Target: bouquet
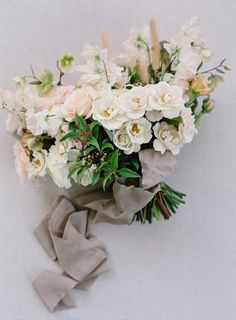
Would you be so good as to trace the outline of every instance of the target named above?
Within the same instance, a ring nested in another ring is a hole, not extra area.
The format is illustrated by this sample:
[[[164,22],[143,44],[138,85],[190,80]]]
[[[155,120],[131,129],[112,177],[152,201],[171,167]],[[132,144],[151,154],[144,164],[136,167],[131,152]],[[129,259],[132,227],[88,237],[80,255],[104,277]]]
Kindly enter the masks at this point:
[[[2,107],[8,111],[7,129],[18,137],[14,147],[16,168],[21,181],[29,180],[36,181],[40,178],[50,176],[59,188],[71,188],[71,180],[82,186],[94,185],[99,186],[106,192],[112,192],[115,183],[155,191],[152,199],[136,212],[133,212],[133,218],[142,222],[169,218],[184,201],[184,194],[174,190],[161,180],[174,170],[175,158],[185,143],[191,142],[198,130],[202,117],[211,112],[215,104],[211,96],[218,84],[223,81],[223,75],[229,68],[223,59],[216,67],[205,68],[213,53],[207,47],[195,18],[191,18],[171,41],[159,41],[154,20],[140,31],[131,29],[128,39],[123,43],[124,52],[116,56],[112,56],[108,34],[105,30],[102,35],[102,48],[85,44],[82,54],[85,64],[78,64],[72,54],[66,53],[57,60],[58,74],[46,70],[38,76],[31,66],[31,75],[13,78],[18,90],[14,93],[7,91],[1,91]],[[65,84],[63,75],[74,72],[75,84]]]
[[[215,67],[205,67],[212,55],[201,35],[201,31],[197,24],[196,18],[191,18],[171,41],[159,41],[154,20],[141,31],[131,30],[129,37],[123,44],[124,52],[116,56],[112,55],[108,33],[104,31],[102,35],[102,48],[85,45],[82,55],[85,60],[85,64],[78,64],[74,56],[67,52],[57,60],[57,75],[48,69],[38,76],[31,66],[31,74],[13,79],[18,89],[15,93],[8,91],[1,91],[2,106],[8,111],[7,129],[18,137],[14,147],[16,168],[21,181],[30,180],[36,182],[40,178],[50,176],[59,188],[70,188],[72,180],[80,186],[93,186],[94,190],[80,196],[72,202],[63,196],[59,197],[53,205],[50,212],[36,229],[35,234],[52,259],[57,260],[63,271],[61,275],[45,270],[33,283],[35,290],[51,312],[61,303],[69,307],[74,306],[74,302],[67,294],[73,288],[86,288],[102,273],[108,270],[106,249],[90,232],[90,225],[100,221],[129,224],[135,220],[152,223],[153,219],[168,219],[184,201],[184,194],[175,190],[163,181],[167,175],[174,171],[176,163],[175,157],[180,151],[184,144],[192,141],[198,130],[202,117],[211,112],[215,104],[211,96],[218,84],[223,81],[223,74],[230,69],[223,60]],[[65,74],[74,72],[75,84],[65,84]]]

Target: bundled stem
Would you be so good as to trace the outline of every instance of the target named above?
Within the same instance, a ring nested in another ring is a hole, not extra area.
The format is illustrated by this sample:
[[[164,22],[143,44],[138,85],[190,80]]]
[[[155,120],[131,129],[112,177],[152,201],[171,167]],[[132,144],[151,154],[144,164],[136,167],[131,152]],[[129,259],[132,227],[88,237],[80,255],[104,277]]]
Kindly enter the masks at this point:
[[[185,202],[183,199],[186,195],[173,189],[165,183],[161,183],[160,191],[153,197],[152,201],[148,203],[145,207],[134,215],[134,220],[139,221],[143,224],[147,221],[151,224],[154,217],[158,221],[162,219],[167,220],[171,217],[174,212],[175,215],[177,209],[180,204],[184,204]]]

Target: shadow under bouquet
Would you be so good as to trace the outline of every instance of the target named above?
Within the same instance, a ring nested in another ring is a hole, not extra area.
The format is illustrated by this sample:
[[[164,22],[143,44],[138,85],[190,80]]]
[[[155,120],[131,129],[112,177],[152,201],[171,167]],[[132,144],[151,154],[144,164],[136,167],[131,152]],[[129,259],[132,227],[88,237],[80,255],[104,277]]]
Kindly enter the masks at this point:
[[[66,53],[57,60],[58,76],[47,70],[38,76],[31,66],[31,76],[16,77],[14,81],[18,89],[15,93],[6,90],[1,93],[2,105],[9,113],[7,129],[19,137],[14,147],[16,159],[16,168],[21,180],[34,180],[49,175],[59,188],[70,188],[72,179],[81,186],[95,185],[105,193],[113,193],[117,203],[117,184],[125,193],[129,190],[126,201],[137,205],[130,209],[129,216],[130,222],[136,219],[143,223],[157,219],[168,219],[184,201],[184,194],[174,190],[162,180],[175,169],[175,158],[185,143],[191,142],[198,129],[201,117],[213,110],[214,103],[210,95],[223,79],[222,74],[229,69],[224,60],[214,67],[207,70],[204,65],[210,60],[212,53],[206,46],[195,18],[191,18],[171,41],[159,41],[154,20],[141,31],[131,30],[129,38],[123,43],[124,53],[112,57],[107,31],[102,32],[102,48],[85,45],[82,55],[86,63],[78,66],[73,55]],[[73,72],[78,79],[77,84],[64,84],[64,74]]]

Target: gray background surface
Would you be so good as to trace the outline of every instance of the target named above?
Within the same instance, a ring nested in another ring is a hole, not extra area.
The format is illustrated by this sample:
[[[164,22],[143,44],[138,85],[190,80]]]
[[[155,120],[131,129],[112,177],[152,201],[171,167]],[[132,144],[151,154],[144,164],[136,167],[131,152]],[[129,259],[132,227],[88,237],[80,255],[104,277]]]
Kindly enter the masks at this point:
[[[105,242],[110,255],[111,271],[100,278],[88,292],[73,291],[73,295],[78,303],[77,309],[50,314],[41,302],[31,287],[31,281],[43,270],[59,270],[50,260],[33,235],[33,230],[45,214],[49,205],[61,191],[50,180],[35,187],[30,184],[20,185],[15,171],[12,147],[14,140],[5,130],[6,113],[0,111],[0,225],[0,319],[81,319],[176,320],[234,320],[236,316],[236,252],[235,248],[236,232],[236,168],[236,104],[236,91],[234,71],[230,71],[225,82],[214,94],[217,102],[215,111],[203,121],[199,134],[191,144],[186,146],[178,158],[178,168],[176,174],[167,180],[177,188],[187,192],[187,202],[170,221],[148,225],[116,226],[101,224],[96,227],[95,233]],[[235,37],[236,1],[207,0],[176,1],[138,0],[102,0],[98,1],[84,0],[0,0],[0,87],[7,89],[12,87],[11,79],[16,75],[24,75],[29,72],[29,65],[33,64],[38,73],[45,67],[52,68],[58,56],[66,49],[78,55],[84,42],[98,42],[100,35],[99,30],[106,25],[112,36],[113,48],[118,49],[122,40],[126,38],[128,29],[133,26],[141,26],[153,16],[158,20],[160,39],[170,38],[177,32],[177,28],[191,16],[198,15],[201,26],[215,54],[215,62],[227,56],[229,64],[234,68],[236,59]]]

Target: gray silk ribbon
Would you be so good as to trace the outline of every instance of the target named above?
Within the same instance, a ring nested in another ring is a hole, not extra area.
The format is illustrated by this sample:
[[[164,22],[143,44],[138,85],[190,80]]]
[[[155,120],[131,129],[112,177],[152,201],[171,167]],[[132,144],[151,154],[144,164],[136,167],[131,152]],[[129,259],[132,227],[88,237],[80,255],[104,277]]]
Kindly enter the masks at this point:
[[[63,272],[62,274],[45,271],[33,282],[33,286],[40,297],[50,311],[54,311],[58,305],[68,307],[75,307],[75,304],[68,294],[72,288],[87,289],[99,275],[109,270],[108,261],[108,255],[104,246],[96,237],[91,234],[91,225],[98,222],[106,222],[116,224],[130,224],[135,213],[145,207],[159,190],[158,184],[163,180],[163,178],[173,171],[175,166],[175,159],[169,152],[162,156],[151,149],[146,149],[139,153],[140,160],[143,170],[142,172],[141,189],[134,186],[126,186],[115,182],[113,185],[113,192],[109,193],[99,190],[92,191],[76,198],[74,204],[69,200],[63,196],[58,197],[53,204],[49,213],[35,230],[35,234],[48,254],[53,260],[57,261]],[[153,178],[154,174],[156,175],[155,184]],[[148,162],[150,166],[148,171]]]

